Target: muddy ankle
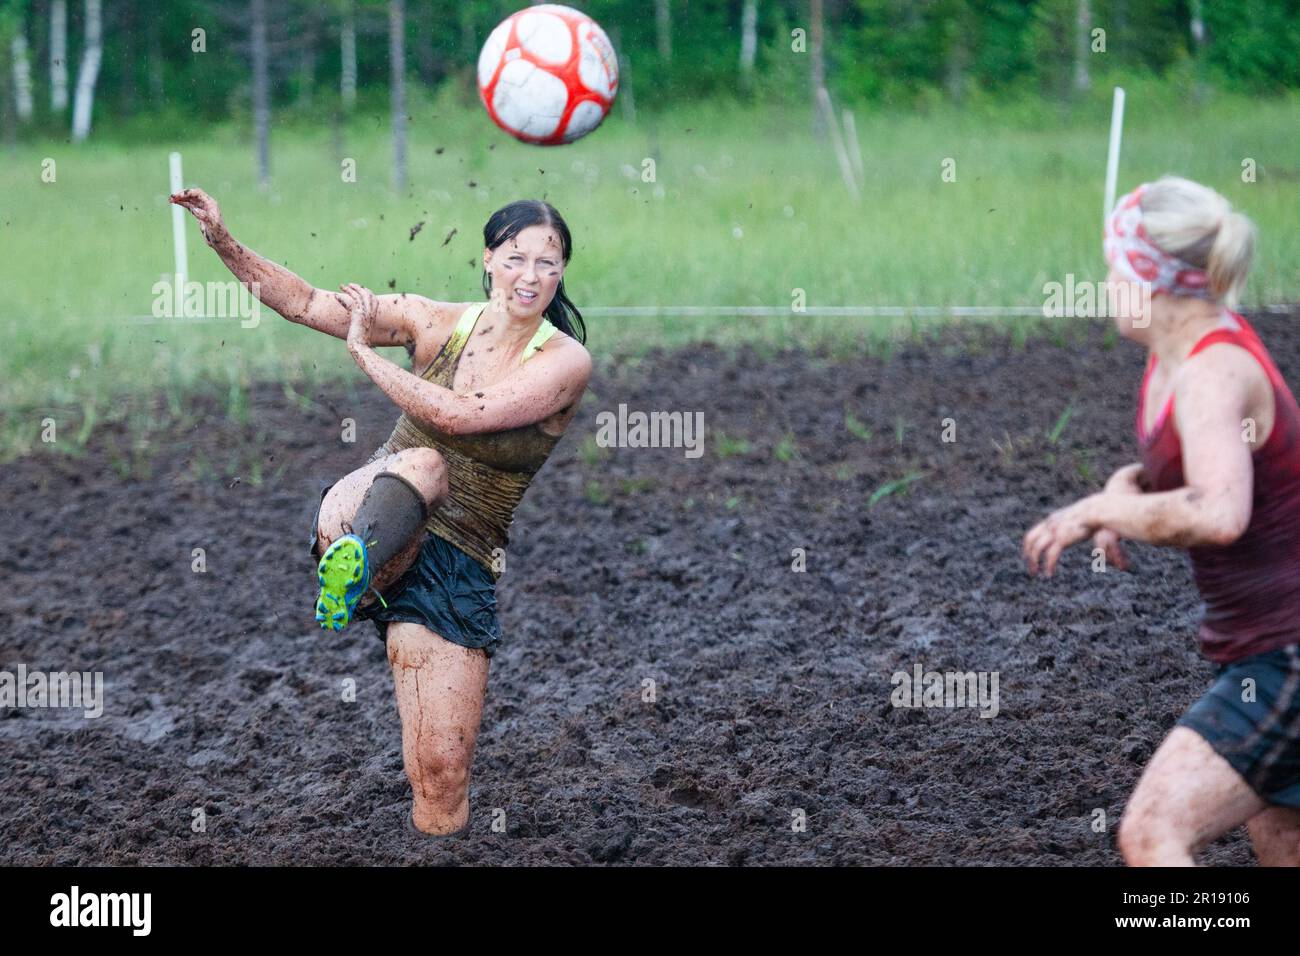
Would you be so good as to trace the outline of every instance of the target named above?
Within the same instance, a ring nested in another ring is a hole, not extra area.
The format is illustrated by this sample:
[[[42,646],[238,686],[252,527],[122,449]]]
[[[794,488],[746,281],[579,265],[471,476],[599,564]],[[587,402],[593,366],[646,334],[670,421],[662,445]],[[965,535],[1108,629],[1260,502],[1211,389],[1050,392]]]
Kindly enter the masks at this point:
[[[441,821],[425,819],[423,822],[428,829],[422,827],[416,823],[413,810],[407,817],[408,827],[421,836],[440,838],[448,838],[455,837],[468,832],[468,817],[453,829],[444,830],[445,823]]]

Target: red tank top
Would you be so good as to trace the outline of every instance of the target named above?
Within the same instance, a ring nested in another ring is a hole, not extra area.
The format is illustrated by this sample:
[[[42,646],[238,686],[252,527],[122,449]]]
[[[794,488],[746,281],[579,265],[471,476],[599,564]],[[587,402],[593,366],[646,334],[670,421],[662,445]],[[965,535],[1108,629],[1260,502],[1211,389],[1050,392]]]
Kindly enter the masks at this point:
[[[1300,641],[1300,408],[1257,334],[1242,316],[1229,312],[1240,328],[1216,327],[1196,344],[1190,355],[1223,341],[1246,349],[1266,371],[1275,395],[1275,421],[1267,442],[1253,453],[1253,505],[1250,523],[1244,534],[1230,545],[1193,547],[1190,552],[1195,581],[1206,606],[1200,632],[1201,650],[1211,661],[1226,663]],[[1157,359],[1151,355],[1139,394],[1136,428],[1144,471],[1155,491],[1168,491],[1184,485],[1180,442],[1173,421],[1173,396],[1162,410],[1149,436],[1144,433],[1146,394]]]

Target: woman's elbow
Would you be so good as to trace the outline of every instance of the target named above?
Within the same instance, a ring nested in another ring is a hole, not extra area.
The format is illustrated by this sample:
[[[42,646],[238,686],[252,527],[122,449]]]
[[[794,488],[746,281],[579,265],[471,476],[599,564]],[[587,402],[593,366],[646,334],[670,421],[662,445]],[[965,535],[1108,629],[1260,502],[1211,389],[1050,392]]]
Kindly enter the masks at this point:
[[[424,413],[413,416],[425,429],[448,435],[466,435],[473,434],[480,430],[473,427],[473,423],[463,415],[456,413],[437,413],[426,410]]]
[[[1250,514],[1224,514],[1209,522],[1203,533],[1204,544],[1223,547],[1235,544],[1245,533],[1250,523]]]

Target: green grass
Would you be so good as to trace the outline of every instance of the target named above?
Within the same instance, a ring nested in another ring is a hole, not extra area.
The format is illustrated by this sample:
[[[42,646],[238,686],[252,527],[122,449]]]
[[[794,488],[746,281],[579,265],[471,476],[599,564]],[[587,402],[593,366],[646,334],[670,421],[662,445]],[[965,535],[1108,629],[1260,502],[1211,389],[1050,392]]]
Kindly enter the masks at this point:
[[[908,492],[912,484],[925,476],[923,472],[913,471],[900,478],[887,482],[876,489],[868,499],[868,507],[873,507],[880,501],[892,495]]]
[[[1055,423],[1047,433],[1047,439],[1049,444],[1053,446],[1057,445],[1060,441],[1066,427],[1073,416],[1074,412],[1074,405],[1072,400],[1063,410]]]
[[[610,494],[599,481],[590,481],[586,484],[584,492],[587,499],[591,503],[597,505],[602,505],[607,504],[610,500]]]
[[[743,437],[730,436],[725,431],[717,430],[714,434],[714,451],[718,458],[723,459],[738,455],[748,454],[751,446],[749,440]]]
[[[873,436],[872,430],[862,422],[855,417],[846,409],[844,415],[845,427],[852,435],[863,441],[870,441]]]
[[[341,342],[289,324],[267,310],[256,328],[242,328],[239,320],[139,322],[151,309],[153,284],[173,268],[166,152],[182,149],[187,181],[215,195],[235,236],[326,289],[348,280],[456,301],[478,298],[481,226],[491,211],[513,198],[545,195],[569,219],[577,248],[565,282],[578,306],[739,305],[789,307],[798,288],[810,305],[1042,305],[1044,282],[1102,278],[1099,227],[1107,125],[1103,111],[1045,112],[1045,126],[947,107],[916,116],[857,110],[867,178],[861,205],[849,202],[829,147],[809,139],[806,112],[697,104],[629,126],[617,111],[602,130],[576,145],[547,150],[516,143],[496,131],[476,109],[444,98],[411,106],[410,187],[400,196],[391,190],[386,119],[358,116],[335,142],[327,127],[277,127],[272,139],[273,187],[265,194],[254,186],[252,149],[242,128],[212,127],[184,144],[37,143],[0,153],[0,240],[6,293],[0,305],[0,407],[5,408],[0,456],[40,447],[40,419],[58,418],[61,450],[125,409],[124,397],[155,392],[174,419],[196,388],[208,387],[235,421],[247,420],[249,384],[271,376],[285,383],[287,400],[339,376],[366,388]],[[1259,101],[1217,99],[1182,112],[1134,97],[1128,107],[1120,187],[1176,170],[1219,188],[1258,222],[1262,241],[1247,300],[1286,301],[1300,297],[1300,138],[1300,98]],[[598,356],[694,342],[824,345],[848,350],[919,334],[936,322],[791,315],[774,318],[591,318],[589,343]],[[191,279],[225,282],[231,277],[189,224]],[[1241,161],[1248,156],[1259,164],[1259,182],[1241,183]],[[942,183],[939,164],[956,159],[957,182]],[[342,182],[340,161],[356,160],[357,183]],[[57,161],[57,182],[40,181],[45,158]],[[645,158],[655,159],[656,183],[640,180]]]

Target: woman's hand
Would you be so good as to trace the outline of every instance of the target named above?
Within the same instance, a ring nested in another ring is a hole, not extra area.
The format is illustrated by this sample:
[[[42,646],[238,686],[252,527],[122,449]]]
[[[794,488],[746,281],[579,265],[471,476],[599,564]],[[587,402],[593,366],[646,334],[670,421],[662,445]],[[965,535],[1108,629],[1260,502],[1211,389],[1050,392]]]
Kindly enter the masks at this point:
[[[1089,497],[1054,512],[1028,532],[1024,539],[1022,551],[1029,573],[1035,576],[1041,569],[1045,577],[1052,577],[1060,555],[1065,548],[1084,540],[1098,531],[1098,526],[1093,516],[1093,498]]]
[[[223,221],[219,207],[216,201],[201,189],[191,188],[172,194],[169,198],[169,202],[187,208],[199,222],[205,241],[211,247],[216,248],[220,243],[229,238],[230,234]]]
[[[1138,495],[1146,493],[1146,480],[1141,463],[1133,463],[1117,469],[1106,483],[1104,491],[1109,494]],[[1128,557],[1121,544],[1120,536],[1113,530],[1103,527],[1096,531],[1092,541],[1094,548],[1101,550],[1106,563],[1120,570],[1129,570]]]
[[[1094,535],[1092,541],[1094,549],[1100,549],[1107,564],[1119,570],[1129,570],[1129,562],[1128,557],[1121,544],[1120,536],[1112,530],[1107,528],[1101,528]]]
[[[347,283],[340,287],[348,301],[349,315],[350,322],[346,341],[350,352],[355,356],[359,350],[369,346],[378,310],[378,301],[374,293],[369,289],[354,283]]]

